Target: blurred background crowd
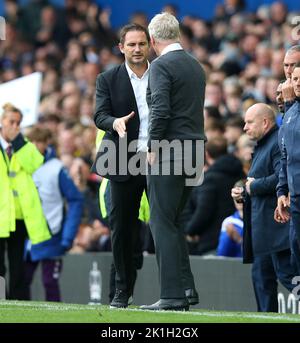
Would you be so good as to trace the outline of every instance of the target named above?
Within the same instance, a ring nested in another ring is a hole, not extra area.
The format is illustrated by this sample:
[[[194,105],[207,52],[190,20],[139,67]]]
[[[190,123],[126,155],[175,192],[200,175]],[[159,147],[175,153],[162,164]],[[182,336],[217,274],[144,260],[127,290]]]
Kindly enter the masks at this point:
[[[192,13],[181,18],[181,45],[199,60],[206,72],[205,117],[205,132],[207,136],[207,172],[209,183],[195,188],[185,213],[184,227],[191,253],[199,255],[216,250],[223,220],[236,211],[230,195],[230,188],[244,176],[250,166],[253,144],[243,132],[243,113],[256,102],[271,104],[277,113],[276,92],[279,82],[284,78],[283,61],[286,50],[299,42],[293,33],[296,23],[292,20],[300,13],[290,12],[285,4],[279,1],[258,7],[255,13],[246,11],[244,1],[225,0],[216,7],[213,18],[208,21]],[[16,0],[4,0],[4,15],[6,22],[6,40],[0,41],[0,84],[38,71],[43,73],[38,125],[49,130],[50,143],[55,147],[59,157],[68,170],[75,184],[84,196],[84,210],[80,228],[70,252],[79,253],[87,251],[105,251],[110,250],[108,225],[99,212],[99,187],[102,179],[89,171],[95,155],[97,130],[93,121],[95,82],[98,74],[123,62],[123,57],[118,48],[118,29],[113,28],[110,21],[110,12],[91,0],[65,0],[65,7],[56,7],[46,0],[32,0],[21,6]],[[149,18],[142,11],[131,14],[130,21],[146,26]],[[160,9],[177,15],[178,7],[169,4]],[[148,253],[154,252],[148,239],[144,249]],[[282,119],[278,113],[278,123]],[[156,57],[152,52],[151,60]]]

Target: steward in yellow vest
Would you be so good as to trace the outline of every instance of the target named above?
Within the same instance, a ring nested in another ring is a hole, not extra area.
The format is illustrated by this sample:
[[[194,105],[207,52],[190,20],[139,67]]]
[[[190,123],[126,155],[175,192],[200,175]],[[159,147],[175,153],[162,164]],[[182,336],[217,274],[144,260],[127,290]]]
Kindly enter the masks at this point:
[[[46,220],[44,216],[38,192],[32,178],[33,172],[38,169],[43,162],[43,157],[34,145],[26,140],[20,132],[20,125],[22,118],[22,113],[17,108],[10,104],[6,104],[1,119],[0,144],[0,251],[0,276],[4,276],[5,272],[4,259],[6,245],[8,250],[10,280],[9,291],[9,299],[22,299],[26,298],[23,280],[23,260],[25,239],[28,235],[33,244],[36,244],[48,240],[51,236]]]

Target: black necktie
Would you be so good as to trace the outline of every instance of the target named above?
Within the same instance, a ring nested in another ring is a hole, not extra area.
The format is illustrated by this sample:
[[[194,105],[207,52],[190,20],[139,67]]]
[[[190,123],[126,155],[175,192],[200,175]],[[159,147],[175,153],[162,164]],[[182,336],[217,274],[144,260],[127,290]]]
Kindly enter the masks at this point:
[[[12,146],[10,143],[5,150],[6,150],[6,153],[9,159],[11,159],[12,153]]]

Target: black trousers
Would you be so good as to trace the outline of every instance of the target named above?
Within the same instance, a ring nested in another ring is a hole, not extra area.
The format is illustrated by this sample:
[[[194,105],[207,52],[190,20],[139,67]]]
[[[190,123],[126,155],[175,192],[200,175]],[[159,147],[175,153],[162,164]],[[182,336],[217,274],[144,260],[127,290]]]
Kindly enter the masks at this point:
[[[131,176],[126,182],[119,182],[111,181],[111,206],[110,221],[112,245],[113,261],[116,273],[115,280],[115,288],[128,292],[129,295],[133,294],[133,290],[136,277],[136,269],[134,256],[135,254],[137,241],[139,237],[139,220],[138,222],[140,203],[143,192],[146,188],[146,177],[142,175],[135,176]]]
[[[16,231],[11,233],[9,238],[0,238],[0,276],[5,277],[6,273],[5,258],[5,253],[7,250],[9,276],[8,291],[7,295],[8,299],[20,300],[25,300],[27,297],[25,286],[25,271],[24,252],[25,240],[27,237],[27,232],[25,224],[23,220],[16,220]]]
[[[139,220],[139,231],[138,238],[136,241],[133,258],[134,260],[134,267],[133,278],[132,283],[133,281],[133,287],[132,294],[133,294],[135,282],[137,278],[137,270],[141,269],[143,265],[143,247],[144,237],[142,236],[144,233],[143,227],[145,224]],[[111,264],[110,274],[109,295],[109,301],[111,302],[113,299],[115,292],[116,287],[115,283],[116,275],[116,271],[114,265],[114,263]]]

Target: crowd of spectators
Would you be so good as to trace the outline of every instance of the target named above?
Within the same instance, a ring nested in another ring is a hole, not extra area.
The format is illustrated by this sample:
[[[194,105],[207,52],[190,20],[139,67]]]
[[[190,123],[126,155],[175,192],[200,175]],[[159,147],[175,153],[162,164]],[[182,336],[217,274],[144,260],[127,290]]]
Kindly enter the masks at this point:
[[[54,139],[52,143],[56,148],[58,155],[68,169],[72,178],[85,197],[85,208],[81,226],[71,252],[81,252],[92,250],[101,250],[99,242],[102,238],[109,235],[109,231],[102,219],[99,211],[98,192],[101,179],[90,172],[90,167],[95,155],[95,144],[97,132],[93,119],[95,84],[97,74],[123,62],[123,57],[118,48],[118,32],[112,29],[110,22],[110,13],[89,0],[65,0],[65,8],[56,8],[46,0],[31,1],[22,8],[16,0],[5,0],[6,40],[0,41],[0,84],[38,71],[43,73],[38,126],[45,127],[52,132]],[[292,34],[295,27],[292,20],[298,13],[289,13],[283,2],[277,1],[269,5],[261,5],[255,13],[245,12],[242,1],[225,0],[224,4],[217,6],[213,20],[205,21],[195,14],[186,15],[181,21],[182,46],[197,58],[206,71],[205,118],[205,131],[209,142],[224,138],[225,150],[241,161],[241,168],[247,173],[250,163],[253,144],[243,133],[243,115],[250,106],[257,102],[269,104],[276,109],[276,90],[280,81],[284,79],[283,62],[285,51],[293,45],[298,44],[298,37]],[[205,212],[200,214],[197,202],[189,209],[196,211],[187,216],[186,232],[193,247],[192,252],[199,255],[205,251],[195,249],[195,243],[212,230],[220,230],[222,221],[234,212],[234,205],[229,193],[226,199],[221,202],[222,209],[212,209],[222,214],[216,223],[216,216],[212,216],[213,223],[208,220]],[[130,20],[147,26],[147,15],[135,12]],[[170,5],[163,8],[176,15],[176,8]],[[232,181],[231,188],[241,175],[240,168]],[[156,58],[153,52],[150,59]]]

